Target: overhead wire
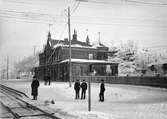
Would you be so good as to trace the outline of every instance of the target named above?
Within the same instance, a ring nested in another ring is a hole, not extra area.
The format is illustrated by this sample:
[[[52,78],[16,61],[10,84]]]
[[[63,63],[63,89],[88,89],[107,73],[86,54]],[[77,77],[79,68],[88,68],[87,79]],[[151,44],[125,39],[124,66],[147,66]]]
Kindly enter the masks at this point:
[[[75,1],[73,5],[72,6],[71,8],[70,6],[71,10],[72,12],[73,10],[73,8],[74,10],[77,4],[77,1]]]
[[[72,10],[71,15],[76,11],[80,4],[80,2],[77,2],[77,4]]]
[[[143,48],[148,48],[152,49],[155,48],[167,48],[167,45],[156,45],[158,46],[153,46],[145,47]]]
[[[129,25],[134,26],[154,26],[165,27],[167,26],[163,24],[159,24],[157,23],[162,23],[162,20],[157,20],[143,19],[127,18],[109,18],[88,16],[71,16],[73,20],[72,23],[85,24],[102,25],[126,25],[131,26]],[[35,13],[35,14],[32,12],[22,12],[7,10],[0,10],[0,16],[1,18],[5,18],[18,19],[16,20],[21,19],[31,21],[43,21],[48,23],[49,25],[49,23],[58,22],[67,22],[65,21],[60,20],[60,18],[64,18],[61,16],[60,15],[54,18],[54,16],[49,14],[50,15],[41,13],[39,14]],[[115,23],[104,22],[106,23],[102,22],[97,22],[98,18],[100,20],[105,19],[105,20],[107,19],[111,21],[112,20],[117,20],[113,22]],[[95,21],[91,22],[86,22],[84,19],[84,22],[82,22],[84,18],[87,19],[92,19],[92,18],[96,20],[96,23]],[[123,23],[116,23],[119,21],[121,21],[120,20],[125,22]],[[44,14],[45,15],[50,16],[48,17],[43,17]],[[147,23],[144,23],[142,22],[147,21]],[[151,20],[154,23],[150,23]],[[129,23],[128,22],[128,21],[133,21]],[[81,20],[76,20],[78,19],[83,19]],[[138,22],[137,24],[134,22]],[[33,16],[30,15],[33,14]],[[30,14],[27,13],[32,13]],[[41,14],[42,16],[40,16]],[[148,23],[149,21],[149,25]],[[25,15],[22,15],[23,14]]]
[[[31,16],[34,17],[40,17],[41,14],[42,16],[45,15],[49,16],[49,18],[54,18],[54,16],[56,20],[56,18],[63,18],[62,17],[61,15],[57,15],[56,17],[55,16],[54,14],[46,14],[40,13],[26,12],[22,12],[7,10],[0,10],[0,14],[15,15],[13,16],[18,15],[23,15],[23,17],[28,17],[32,15],[37,15],[35,16]],[[105,20],[103,19],[108,20],[112,19],[119,20],[148,20],[149,21],[154,19],[143,19],[129,18],[121,18],[107,17],[108,18],[103,17],[89,16],[71,16],[72,18],[76,18],[79,19],[77,18],[82,19],[100,19],[101,21],[101,19]],[[18,13],[16,14],[9,14],[11,13]],[[29,14],[30,13],[32,14]]]
[[[18,17],[10,16],[4,16],[0,15],[0,19],[4,21],[5,20],[13,22],[15,21],[18,22],[33,23],[37,23],[46,24],[54,24],[55,22],[54,20],[50,20],[38,19],[30,19]],[[56,21],[56,22],[63,23],[65,22],[62,21]]]
[[[71,14],[73,14],[76,10],[78,7],[80,2],[76,3],[78,2],[75,2],[72,8],[72,10]],[[61,34],[60,33],[60,37],[57,44],[59,44],[60,40],[62,36],[63,35],[68,23],[67,22]],[[47,62],[48,65],[49,62],[56,50],[56,48],[55,48],[49,58]],[[77,5],[76,6],[76,4],[77,4]]]
[[[107,5],[112,7],[111,4],[114,5],[129,5],[138,6],[142,6],[157,7],[166,7],[167,5],[167,3],[159,2],[147,2],[135,0],[117,0],[119,1],[115,0],[111,0],[110,2],[106,2],[94,0],[76,0],[76,2],[81,2],[86,4],[86,3],[90,4],[88,3],[93,3],[101,5],[104,4],[102,5]],[[18,3],[26,5],[30,5],[30,1],[28,4],[26,0],[26,3],[25,1],[21,2],[16,1],[12,1],[12,3]],[[87,7],[92,8],[90,9],[95,9],[95,7],[90,6],[90,7],[88,5],[84,7]],[[37,4],[31,3],[31,5],[39,5],[40,7],[40,4]],[[11,3],[10,2],[9,0],[7,2]],[[85,6],[81,6],[83,7]]]
[[[17,11],[11,10],[0,10],[0,14],[11,15],[15,15],[13,16],[19,15],[25,17],[30,17],[35,18],[40,17],[41,19],[41,17],[45,18],[49,18],[56,19],[56,18],[58,19],[63,17],[64,16],[53,14],[40,13],[30,12]],[[80,19],[97,19],[95,20],[99,19],[103,19],[107,20],[105,19],[111,20],[109,19],[122,20],[146,20],[151,21],[149,20],[154,21],[156,20],[150,19],[142,19],[128,18],[115,18],[107,17],[109,18],[102,17],[88,16],[72,16],[70,17],[77,19],[75,18]],[[11,14],[14,13],[16,14]]]
[[[114,1],[112,0],[112,2],[110,1],[111,2],[106,2],[94,0],[76,0],[79,1],[86,3],[91,3],[98,4],[103,5],[101,4],[108,5],[112,5],[110,4],[115,5],[124,5],[124,4],[136,6],[144,6],[157,7],[157,6],[160,7],[166,7],[167,5],[167,3],[162,3],[161,1],[161,3],[147,2],[142,1],[130,0],[124,0]]]
[[[11,0],[7,0],[4,2],[13,3],[26,4],[27,4],[33,5],[34,4],[29,2],[25,1],[27,2],[21,1],[15,1]]]
[[[85,22],[73,20],[72,23],[82,24],[95,25],[106,26],[104,27],[108,26],[108,27],[112,25],[122,25],[132,27],[141,27],[139,26],[144,27],[156,27],[154,26],[158,27],[167,28],[167,25],[162,24],[158,24],[152,23],[153,24],[148,23],[150,24],[146,23],[145,24],[141,23],[143,24],[139,23],[138,24],[134,23],[133,24],[131,23],[117,23],[119,22],[110,23],[94,22],[89,22],[83,21]],[[10,20],[11,18],[11,21],[16,20],[14,21],[20,22],[35,23],[49,24],[53,24],[55,22],[60,23],[64,23],[67,21],[55,21],[51,20],[37,19],[29,19],[20,17],[8,16],[1,16],[0,14],[0,17],[3,21],[3,18],[7,18],[7,20]]]
[[[10,17],[5,16],[8,18],[6,19],[5,20],[3,16],[2,19],[0,15],[0,20],[2,20],[4,22],[17,22],[21,23],[19,22],[26,23],[31,23],[44,24],[49,24],[51,22],[38,21],[31,21],[33,20],[28,21],[23,19],[14,18],[14,19]]]
[[[40,2],[40,4],[38,3],[34,3],[37,1],[33,1],[27,0],[29,1],[25,0],[20,1],[16,0],[18,1],[8,0],[3,1],[10,4],[11,2],[11,4],[15,4],[17,6],[27,5],[30,6],[46,6],[46,3],[41,4],[42,1],[38,1]],[[44,0],[43,2],[45,2]]]
[[[148,2],[141,1],[131,0],[125,0],[123,1],[128,2],[140,4],[153,5],[162,5],[166,6],[167,4],[167,3],[160,3]]]
[[[3,14],[7,13],[5,14],[9,13],[13,13],[23,15],[34,15],[43,16],[54,17],[52,18],[56,17],[54,18],[59,17],[61,16],[59,15],[54,14],[42,13],[30,12],[26,12],[13,10],[5,10],[7,9],[4,10],[0,9],[0,13],[5,13]]]
[[[65,31],[67,27],[67,23],[66,22],[65,26],[62,31],[59,37],[57,45],[58,44],[59,44],[60,41],[62,36],[63,36]],[[56,50],[56,48],[55,48],[49,57],[46,64],[50,63],[49,62]]]
[[[56,17],[53,15],[40,13],[28,12],[24,12],[8,10],[0,10],[0,17],[3,18],[1,17],[16,19],[20,19],[34,21],[44,21],[48,23],[53,22],[51,23],[56,22],[60,22],[60,19],[59,21],[57,20],[63,17],[61,16],[58,17],[58,14]]]
[[[167,4],[163,3],[165,4],[161,3],[163,4],[159,3],[158,4],[156,3],[150,3],[138,1],[132,0],[124,0],[124,2],[129,3],[141,4],[146,5],[152,5],[150,6],[155,5],[166,6]],[[19,14],[19,13],[26,14],[43,16],[54,17],[52,16],[60,17],[60,16],[53,14],[55,15],[51,14],[36,13],[30,12],[22,12],[12,11],[8,11],[6,12],[11,12]],[[73,23],[86,24],[102,25],[118,25],[118,23],[111,23],[113,24],[105,23],[96,23],[98,22],[91,23],[87,22],[73,21]],[[80,3],[80,1],[72,7],[72,14],[75,12],[78,7]],[[108,4],[110,3],[103,2],[99,2],[95,1],[91,0],[93,1],[87,0],[93,3]],[[37,21],[39,22],[34,22],[32,18],[31,20],[33,21],[24,21],[22,22],[33,23],[43,23],[45,22],[41,22]],[[4,17],[13,18],[12,20],[16,18],[14,17],[13,17],[9,15],[10,16],[0,16],[0,17]],[[48,63],[50,59],[51,58],[55,51],[55,49],[49,58]],[[81,18],[80,16],[71,16],[75,18],[76,17]],[[22,2],[23,4],[27,4],[26,2]],[[139,26],[137,25],[129,25],[132,26]],[[63,21],[59,21],[63,23],[65,22]],[[60,34],[64,34],[63,32],[64,32],[63,30],[62,33]],[[160,26],[163,27],[167,27],[165,26]],[[23,18],[23,20],[25,19],[27,18]],[[44,19],[40,19],[38,20],[42,20]],[[45,23],[45,24],[49,24],[47,23],[49,22]],[[66,25],[65,28],[67,25],[66,23]],[[18,17],[17,19],[19,19]],[[59,44],[59,41],[58,42]]]

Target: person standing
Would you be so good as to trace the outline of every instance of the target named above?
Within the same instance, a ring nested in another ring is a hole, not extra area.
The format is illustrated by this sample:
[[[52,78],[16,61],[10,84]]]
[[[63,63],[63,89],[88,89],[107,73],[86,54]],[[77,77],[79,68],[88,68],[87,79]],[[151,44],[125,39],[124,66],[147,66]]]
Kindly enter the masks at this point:
[[[103,102],[104,100],[104,95],[105,89],[104,80],[101,80],[100,89],[99,97],[99,101]]]
[[[81,84],[82,91],[81,95],[81,99],[85,99],[86,97],[87,84],[84,79],[83,82]]]
[[[79,94],[80,88],[80,84],[79,80],[77,80],[74,85],[74,89],[76,94],[75,99],[79,99]]]
[[[33,80],[31,84],[32,91],[31,94],[33,96],[33,100],[37,100],[38,93],[38,89],[39,85],[40,85],[38,80],[37,79],[35,75],[33,78]]]
[[[47,78],[47,79],[49,83],[50,86],[51,83],[51,79],[49,74]]]
[[[44,78],[44,85],[47,85],[47,75],[45,75]]]

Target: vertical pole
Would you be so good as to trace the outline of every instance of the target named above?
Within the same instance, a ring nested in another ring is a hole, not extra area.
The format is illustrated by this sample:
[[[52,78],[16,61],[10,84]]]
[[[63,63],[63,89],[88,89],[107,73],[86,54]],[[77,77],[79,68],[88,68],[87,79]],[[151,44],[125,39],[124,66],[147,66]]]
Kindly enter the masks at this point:
[[[70,21],[70,8],[68,5],[68,24],[69,38],[69,87],[71,87],[71,80],[72,72],[71,69],[72,71],[71,64],[71,34]]]
[[[1,65],[1,71],[0,69],[1,73],[1,81],[3,78],[3,65],[2,67],[3,61]]]
[[[7,55],[7,81],[8,79],[8,70],[9,66],[8,68],[9,63],[8,59],[9,60]]]
[[[34,57],[36,54],[36,45],[34,45],[33,49],[34,47]]]
[[[100,39],[101,41],[100,36],[100,32],[98,32],[99,39],[97,40],[99,40],[99,44],[101,44],[101,43]]]
[[[92,73],[88,83],[88,111],[91,111],[91,85],[92,75]]]

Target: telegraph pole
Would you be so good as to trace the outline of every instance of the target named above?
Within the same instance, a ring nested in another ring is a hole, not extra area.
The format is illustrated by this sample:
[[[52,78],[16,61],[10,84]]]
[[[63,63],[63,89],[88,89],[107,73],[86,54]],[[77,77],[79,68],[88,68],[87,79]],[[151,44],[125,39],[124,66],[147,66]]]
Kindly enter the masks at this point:
[[[33,47],[34,51],[33,50],[34,57],[36,54],[36,47],[38,46],[34,45]]]
[[[88,111],[91,111],[91,85],[92,75],[92,73],[88,82]]]
[[[6,77],[8,81],[9,76],[8,78],[8,74],[9,62],[8,55],[7,57],[7,68],[6,66],[7,70],[6,68],[7,72],[7,77]]]
[[[71,87],[71,81],[72,73],[71,60],[71,32],[70,19],[70,6],[68,6],[68,25],[69,39],[69,87]]]
[[[99,35],[98,41],[99,39],[99,44],[101,44],[101,43],[100,39],[101,41],[100,36],[100,32],[98,32],[98,37]]]

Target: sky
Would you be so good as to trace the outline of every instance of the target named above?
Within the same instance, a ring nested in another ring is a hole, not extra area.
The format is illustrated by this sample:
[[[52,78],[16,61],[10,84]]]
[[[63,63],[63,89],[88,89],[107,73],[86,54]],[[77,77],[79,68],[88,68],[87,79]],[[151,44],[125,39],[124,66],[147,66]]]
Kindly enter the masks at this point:
[[[78,36],[78,40],[82,41],[86,41],[86,35],[88,34],[90,38],[90,43],[94,42],[98,40],[99,36],[98,32],[100,32],[100,41],[105,44],[111,43],[113,44],[117,44],[131,40],[138,43],[139,47],[166,47],[167,41],[167,0],[81,0],[84,1],[89,1],[87,2],[80,2],[73,0],[0,0],[0,64],[4,64],[6,57],[9,56],[11,62],[18,61],[26,57],[34,54],[34,48],[36,52],[42,50],[44,44],[46,43],[48,30],[50,30],[53,39],[63,39],[68,37],[67,16],[67,7],[70,6],[71,10],[71,35],[76,28]]]

